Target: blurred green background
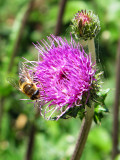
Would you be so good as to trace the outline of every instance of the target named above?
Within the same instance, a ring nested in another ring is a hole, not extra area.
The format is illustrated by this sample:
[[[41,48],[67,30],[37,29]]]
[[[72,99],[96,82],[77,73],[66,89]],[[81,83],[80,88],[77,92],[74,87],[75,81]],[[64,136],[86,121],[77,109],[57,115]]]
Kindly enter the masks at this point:
[[[47,121],[38,115],[36,113],[36,109],[34,109],[33,104],[27,104],[29,101],[18,100],[27,97],[11,86],[6,80],[9,75],[17,77],[18,75],[18,65],[19,61],[23,61],[22,56],[29,60],[34,60],[37,52],[32,42],[39,41],[47,36],[55,33],[56,26],[59,9],[60,0],[34,0],[32,4],[30,0],[1,0],[0,3],[0,160],[27,160],[27,152],[29,152],[30,158],[32,160],[69,160],[72,154],[79,132],[81,123],[79,119],[73,119],[53,121]],[[113,112],[115,88],[115,76],[116,58],[118,43],[120,32],[120,0],[92,0],[80,1],[68,0],[66,4],[65,11],[63,17],[63,25],[60,34],[63,38],[65,35],[67,39],[71,39],[69,34],[71,19],[78,10],[85,9],[93,10],[99,17],[101,24],[101,30],[95,41],[97,57],[98,69],[104,71],[103,82],[104,80],[103,89],[110,88],[110,91],[106,100],[106,104],[110,111],[102,121],[101,125],[97,125],[93,123],[93,125],[81,159],[84,160],[111,160],[112,144],[112,134]],[[27,150],[30,149],[30,140],[33,140],[31,150]]]

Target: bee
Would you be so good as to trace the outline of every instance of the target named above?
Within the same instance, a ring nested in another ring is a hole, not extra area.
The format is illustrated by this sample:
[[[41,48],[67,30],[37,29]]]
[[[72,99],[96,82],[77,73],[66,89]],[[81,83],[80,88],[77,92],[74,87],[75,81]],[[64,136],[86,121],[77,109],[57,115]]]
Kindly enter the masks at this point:
[[[14,80],[14,79],[9,77],[8,79],[7,79],[12,86],[16,88],[20,91],[26,95],[32,100],[36,100],[41,97],[40,96],[39,90],[36,85],[36,83],[34,83],[31,77],[29,72],[27,70],[25,64],[21,62],[20,64],[19,71],[19,77],[20,77],[17,84]]]

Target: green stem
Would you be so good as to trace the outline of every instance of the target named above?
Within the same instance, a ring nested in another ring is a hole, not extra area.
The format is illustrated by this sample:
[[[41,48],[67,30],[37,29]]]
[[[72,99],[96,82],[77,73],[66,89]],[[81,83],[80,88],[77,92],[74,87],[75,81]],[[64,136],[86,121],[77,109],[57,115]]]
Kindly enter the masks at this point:
[[[88,44],[89,54],[91,54],[92,63],[96,63],[96,56],[95,49],[94,38],[90,40],[88,40]]]
[[[71,160],[80,160],[81,156],[83,152],[84,146],[85,148],[85,144],[87,140],[87,139],[91,126],[94,114],[94,103],[92,103],[91,107],[88,107],[87,104],[85,108],[86,112],[84,119],[83,117],[82,124],[80,130],[80,131],[77,142],[75,148],[75,149],[72,156]],[[84,44],[86,45],[87,44],[88,46],[89,54],[91,54],[92,59],[92,63],[96,63],[96,57],[95,50],[94,39],[90,39],[92,40],[88,40],[86,44],[86,41]]]
[[[81,126],[80,131],[77,142],[75,148],[74,152],[72,156],[71,160],[80,160],[80,158],[82,154],[83,150],[85,146],[86,141],[88,136],[88,132],[89,133],[92,122],[92,120],[94,113],[94,105],[92,105],[91,108],[86,106],[86,112],[85,116],[82,121],[82,125]]]
[[[88,41],[81,40],[80,43],[85,49],[85,47],[88,48],[89,52],[90,55],[91,53],[91,59],[93,64],[96,63],[96,56],[95,49],[94,38],[90,39],[92,40],[86,40]]]

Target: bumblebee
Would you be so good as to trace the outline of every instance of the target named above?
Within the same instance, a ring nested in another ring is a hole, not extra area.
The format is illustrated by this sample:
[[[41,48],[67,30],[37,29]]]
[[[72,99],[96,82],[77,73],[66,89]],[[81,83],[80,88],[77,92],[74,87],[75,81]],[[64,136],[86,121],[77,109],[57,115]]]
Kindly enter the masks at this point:
[[[9,78],[8,79],[9,83],[20,91],[26,95],[32,100],[36,100],[41,97],[40,96],[39,90],[36,85],[33,81],[29,73],[26,68],[24,63],[21,62],[20,64],[21,64],[19,68],[19,74],[20,78],[19,79],[18,84],[13,80],[15,79]]]

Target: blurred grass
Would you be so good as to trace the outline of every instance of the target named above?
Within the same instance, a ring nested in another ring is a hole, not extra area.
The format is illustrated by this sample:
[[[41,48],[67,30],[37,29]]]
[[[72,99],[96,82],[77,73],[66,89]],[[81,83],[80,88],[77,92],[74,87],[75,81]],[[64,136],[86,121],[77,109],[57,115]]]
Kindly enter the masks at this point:
[[[35,146],[34,144],[32,159],[37,160],[69,160],[72,154],[80,127],[80,122],[78,119],[60,120],[56,122],[50,121],[45,121],[43,118],[39,117],[35,120],[35,110],[32,104],[27,104],[27,101],[21,101],[18,99],[27,98],[23,94],[18,92],[17,90],[10,86],[6,80],[8,76],[8,67],[13,50],[22,20],[24,14],[23,9],[30,1],[24,0],[0,1],[0,78],[0,105],[1,109],[0,138],[0,159],[3,160],[19,160],[24,159],[26,152],[28,141],[28,137],[30,130],[30,126],[34,123],[37,129],[35,137]],[[63,28],[62,26],[61,36],[65,36],[69,40],[70,21],[73,16],[78,10],[85,9],[92,9],[95,13],[99,15],[101,23],[101,31],[96,39],[96,48],[98,64],[98,68],[104,70],[103,89],[110,88],[110,91],[106,100],[106,104],[110,111],[110,113],[103,120],[101,126],[94,125],[88,138],[85,150],[81,159],[103,160],[103,159],[107,160],[111,159],[112,139],[112,122],[114,98],[115,86],[115,69],[117,46],[119,35],[119,31],[120,23],[119,19],[120,15],[120,4],[119,0],[98,1],[76,1],[68,0],[63,19]],[[46,1],[42,0],[36,0],[29,16],[26,24],[23,29],[22,37],[17,50],[17,56],[15,57],[11,75],[18,76],[18,64],[22,56],[30,60],[34,57],[37,52],[32,44],[34,42],[39,41],[52,33],[54,33],[58,14],[59,1],[57,0]],[[27,120],[25,124],[22,128],[16,127],[16,122],[21,114],[24,114]]]

